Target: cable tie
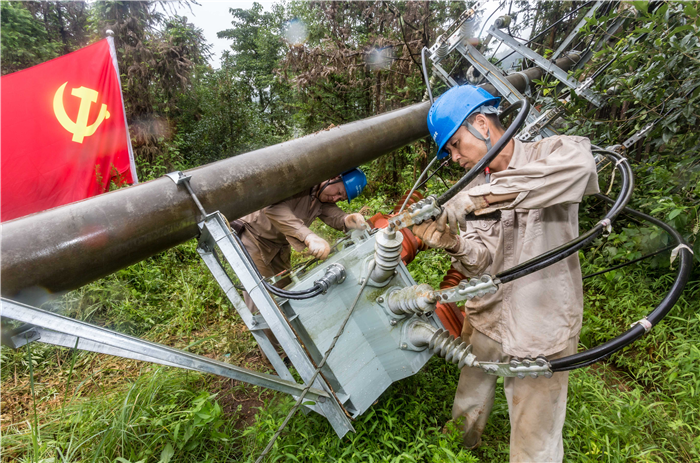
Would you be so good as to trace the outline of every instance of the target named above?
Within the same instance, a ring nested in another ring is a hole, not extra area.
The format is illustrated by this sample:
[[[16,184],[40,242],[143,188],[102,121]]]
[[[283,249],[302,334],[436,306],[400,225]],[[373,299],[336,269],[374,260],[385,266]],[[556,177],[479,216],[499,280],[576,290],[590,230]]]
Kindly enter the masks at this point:
[[[631,329],[632,328],[637,325],[640,325],[644,328],[645,332],[649,332],[652,328],[653,326],[651,322],[646,317],[643,318],[635,322],[631,325]]]
[[[691,255],[695,255],[692,249],[686,244],[685,243],[681,243],[672,250],[670,258],[670,266],[672,269],[672,265],[679,253],[681,249],[685,249],[689,251]]]
[[[627,162],[628,161],[627,158],[623,157],[622,157],[615,163],[615,167],[616,167],[623,162]]]
[[[603,226],[605,231],[606,231],[606,236],[610,234],[612,230],[611,221],[610,219],[606,218],[597,223]]]

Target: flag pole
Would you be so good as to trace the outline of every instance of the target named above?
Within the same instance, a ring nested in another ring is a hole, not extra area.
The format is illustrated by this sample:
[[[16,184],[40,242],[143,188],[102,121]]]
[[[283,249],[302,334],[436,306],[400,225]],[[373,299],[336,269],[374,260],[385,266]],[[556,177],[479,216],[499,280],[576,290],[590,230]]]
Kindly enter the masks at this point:
[[[130,167],[132,174],[133,184],[139,184],[135,162],[135,159],[130,137],[128,124],[126,116],[126,112],[122,90],[118,63],[116,49],[114,42],[114,32],[108,28],[105,32],[109,46],[110,54],[119,85],[120,95],[124,117],[124,121],[126,132],[128,151],[129,153]]]

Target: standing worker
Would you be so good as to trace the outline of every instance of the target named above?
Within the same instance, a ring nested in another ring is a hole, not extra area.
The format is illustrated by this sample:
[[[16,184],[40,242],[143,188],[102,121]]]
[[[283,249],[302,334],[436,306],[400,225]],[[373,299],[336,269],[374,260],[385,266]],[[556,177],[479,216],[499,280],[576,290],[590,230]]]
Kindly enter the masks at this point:
[[[319,259],[327,258],[331,250],[328,242],[312,232],[308,227],[317,217],[333,228],[343,231],[368,227],[364,217],[358,213],[347,214],[335,204],[339,201],[345,200],[349,202],[360,195],[367,184],[366,176],[360,168],[355,168],[301,193],[236,220],[233,224],[249,254],[263,277],[271,277],[291,267],[291,246],[300,253],[308,247],[310,254]],[[243,297],[248,307],[253,313],[257,313],[257,309],[246,291]],[[266,330],[271,341],[276,342],[270,331]]]
[[[578,237],[578,205],[584,196],[599,192],[595,163],[588,138],[572,136],[553,136],[534,143],[510,140],[490,165],[490,180],[482,173],[445,205],[443,214],[436,220],[414,227],[413,232],[431,247],[445,249],[460,272],[467,276],[494,275]],[[466,315],[474,330],[469,339],[477,359],[508,363],[511,358],[544,355],[551,360],[576,353],[583,312],[583,290],[578,253],[557,263],[499,287],[497,293],[466,302]],[[568,382],[568,372],[557,372],[550,378],[504,378],[504,385],[511,422],[510,462],[561,462],[563,458],[562,430],[565,419]],[[466,170],[471,169],[503,135],[504,130],[497,115],[498,98],[475,86],[452,87],[431,106],[427,124],[438,147],[438,159],[448,156]],[[451,415],[455,422],[464,421],[463,445],[470,450],[478,446],[493,405],[497,378],[476,368],[464,367],[461,372]],[[466,221],[464,216],[475,211],[502,210],[501,220]]]

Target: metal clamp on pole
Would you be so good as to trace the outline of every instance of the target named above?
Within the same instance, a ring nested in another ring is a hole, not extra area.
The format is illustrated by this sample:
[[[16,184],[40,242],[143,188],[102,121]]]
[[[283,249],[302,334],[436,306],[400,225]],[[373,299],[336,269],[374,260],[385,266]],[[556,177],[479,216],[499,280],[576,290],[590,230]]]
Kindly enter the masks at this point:
[[[177,186],[184,184],[187,190],[190,195],[203,216],[204,218],[207,214],[198,198],[195,193],[194,193],[190,184],[191,175],[187,175],[180,171],[174,171],[165,175],[172,180]]]

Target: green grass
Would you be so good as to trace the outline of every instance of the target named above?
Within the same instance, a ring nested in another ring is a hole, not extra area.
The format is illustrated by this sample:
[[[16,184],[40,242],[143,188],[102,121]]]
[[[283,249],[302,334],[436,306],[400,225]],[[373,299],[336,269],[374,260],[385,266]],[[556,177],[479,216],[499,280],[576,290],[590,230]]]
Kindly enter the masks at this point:
[[[290,397],[241,384],[221,388],[212,376],[107,357],[36,344],[26,351],[2,350],[3,426],[2,461],[65,462],[254,461],[294,403]],[[700,460],[700,391],[697,367],[700,356],[700,284],[695,277],[671,314],[650,333],[604,364],[571,373],[565,439],[566,462],[620,461],[689,462]],[[458,375],[456,368],[435,357],[419,374],[391,386],[375,405],[354,423],[356,431],[339,440],[323,417],[313,414],[295,416],[275,446],[268,461],[333,462],[382,462],[507,461],[509,428],[507,404],[501,387],[483,440],[484,445],[472,453],[461,448],[459,432],[451,427],[441,432],[449,417]],[[255,343],[199,259],[192,241],[68,294],[56,308],[72,316],[160,342],[247,366]],[[650,311],[665,293],[672,279],[666,270],[638,265],[587,280],[584,330],[580,338],[583,346],[593,346],[623,332],[631,323]],[[450,263],[442,252],[423,252],[409,267],[416,280],[437,286]],[[582,261],[585,274],[608,265],[592,251]],[[260,407],[254,420],[243,423],[242,397]]]

